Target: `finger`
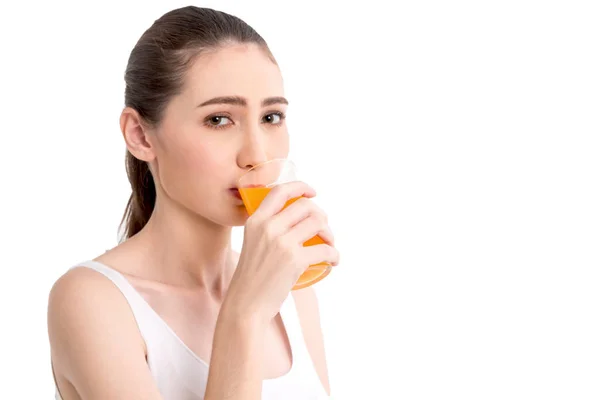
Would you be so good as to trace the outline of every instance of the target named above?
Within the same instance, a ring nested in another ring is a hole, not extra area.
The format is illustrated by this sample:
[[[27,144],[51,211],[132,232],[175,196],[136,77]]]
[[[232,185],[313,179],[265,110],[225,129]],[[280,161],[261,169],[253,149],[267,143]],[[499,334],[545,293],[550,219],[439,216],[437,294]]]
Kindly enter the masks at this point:
[[[327,262],[334,266],[338,265],[340,256],[338,251],[332,246],[325,244],[317,244],[319,245],[308,246],[303,248],[302,250],[304,257],[304,263],[306,266],[311,265],[318,264],[322,262]]]
[[[311,215],[294,226],[288,233],[293,241],[299,243],[304,243],[310,239],[317,235],[327,244],[334,247],[334,237],[330,228],[323,218],[317,215]]]
[[[294,198],[301,197],[306,197],[310,198],[315,196],[316,194],[315,190],[302,181],[295,181],[278,185],[273,188],[261,203],[254,215],[258,214],[258,218],[265,219],[277,214],[285,206],[286,202]]]
[[[272,218],[279,224],[289,229],[312,215],[321,216],[322,220],[326,220],[326,215],[317,205],[308,198],[303,197],[296,200],[286,208],[278,213]]]

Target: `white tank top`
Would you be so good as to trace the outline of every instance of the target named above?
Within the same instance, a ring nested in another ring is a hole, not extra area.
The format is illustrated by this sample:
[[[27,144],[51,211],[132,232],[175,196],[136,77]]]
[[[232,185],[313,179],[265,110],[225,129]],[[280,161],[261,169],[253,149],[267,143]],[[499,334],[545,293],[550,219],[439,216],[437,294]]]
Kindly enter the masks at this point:
[[[209,365],[193,353],[121,273],[105,265],[91,260],[79,264],[74,267],[88,267],[104,275],[114,283],[128,301],[146,345],[148,354],[147,363],[153,377],[164,400],[200,400],[204,398],[208,375]],[[284,302],[280,310],[280,314],[289,339],[292,355],[292,366],[288,373],[278,378],[264,380],[262,387],[262,400],[318,400],[329,399],[316,372],[304,341],[297,312],[291,293]],[[57,388],[55,400],[62,400]]]

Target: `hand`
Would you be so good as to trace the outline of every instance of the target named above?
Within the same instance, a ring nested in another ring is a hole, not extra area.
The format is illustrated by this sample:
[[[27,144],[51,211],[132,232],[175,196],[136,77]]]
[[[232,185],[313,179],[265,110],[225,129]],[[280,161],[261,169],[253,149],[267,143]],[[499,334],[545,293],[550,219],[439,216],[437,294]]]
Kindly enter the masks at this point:
[[[257,317],[262,321],[270,321],[278,312],[283,302],[300,276],[309,265],[325,262],[337,265],[340,255],[334,247],[334,239],[325,214],[310,198],[316,195],[315,191],[303,182],[291,182],[275,186],[263,201],[255,213],[247,220],[239,263],[233,277],[224,303],[233,308],[238,317]],[[303,243],[318,234],[326,244],[303,247]],[[287,201],[301,196],[301,198],[282,210]]]

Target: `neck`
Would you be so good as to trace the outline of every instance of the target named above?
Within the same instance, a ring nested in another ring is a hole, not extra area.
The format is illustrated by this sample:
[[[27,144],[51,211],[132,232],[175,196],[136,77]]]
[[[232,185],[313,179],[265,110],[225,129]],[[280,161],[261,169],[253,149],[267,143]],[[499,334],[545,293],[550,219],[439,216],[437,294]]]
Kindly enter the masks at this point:
[[[133,239],[143,243],[146,250],[145,264],[152,267],[157,274],[156,278],[164,283],[185,287],[202,287],[217,293],[224,293],[235,266],[235,262],[231,246],[231,227],[219,225],[202,217],[179,205],[168,201],[161,203],[157,201],[152,215],[146,226]]]

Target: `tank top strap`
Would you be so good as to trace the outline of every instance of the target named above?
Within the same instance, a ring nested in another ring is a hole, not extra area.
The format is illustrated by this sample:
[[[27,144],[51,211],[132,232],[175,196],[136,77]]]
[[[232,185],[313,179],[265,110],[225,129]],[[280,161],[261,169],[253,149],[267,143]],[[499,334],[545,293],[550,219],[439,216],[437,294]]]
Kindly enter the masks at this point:
[[[75,265],[70,269],[81,267],[92,269],[103,275],[111,281],[119,290],[125,298],[134,316],[143,339],[147,342],[149,338],[146,336],[153,331],[152,327],[156,324],[153,320],[153,313],[148,304],[141,295],[121,273],[99,262],[92,260],[86,260]]]
[[[293,295],[290,293],[280,308],[280,314],[284,324],[292,352],[294,367],[296,367],[300,364],[312,367],[312,360],[308,352],[295,302]]]
[[[319,399],[325,399],[329,398],[324,389],[317,373],[311,356],[307,347],[299,317],[294,296],[290,293],[280,308],[280,314],[284,324],[290,343],[293,358],[292,369],[284,379],[292,380],[296,380],[301,383],[302,390],[308,390],[314,394],[319,394]]]

